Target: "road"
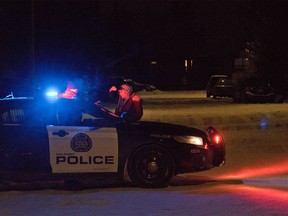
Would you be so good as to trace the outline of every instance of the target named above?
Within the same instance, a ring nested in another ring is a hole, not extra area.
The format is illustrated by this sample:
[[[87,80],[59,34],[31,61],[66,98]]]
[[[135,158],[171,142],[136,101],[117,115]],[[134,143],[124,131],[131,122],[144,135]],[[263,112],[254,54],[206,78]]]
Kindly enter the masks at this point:
[[[1,210],[0,215],[149,215],[252,215],[288,215],[288,163],[287,159],[288,151],[287,139],[288,135],[288,104],[232,104],[229,99],[211,99],[205,98],[205,91],[188,92],[145,92],[139,93],[143,99],[144,113],[143,120],[161,121],[187,125],[204,129],[210,125],[215,126],[223,135],[226,143],[227,159],[225,166],[202,172],[185,174],[176,176],[167,188],[153,189],[134,188],[129,184],[119,184],[109,183],[87,187],[69,189],[61,186],[61,182],[31,183],[11,185],[9,190],[0,192],[0,204]],[[111,103],[108,107],[112,108]]]

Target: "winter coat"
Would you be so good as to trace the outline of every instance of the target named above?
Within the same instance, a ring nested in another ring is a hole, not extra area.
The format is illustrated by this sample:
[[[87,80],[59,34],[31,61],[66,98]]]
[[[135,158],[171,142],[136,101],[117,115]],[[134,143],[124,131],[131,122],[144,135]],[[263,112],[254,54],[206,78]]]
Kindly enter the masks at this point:
[[[122,98],[119,97],[118,103],[115,110],[115,114],[119,115],[122,118],[127,121],[131,122],[135,122],[140,120],[143,115],[142,100],[139,96],[134,93],[133,92],[130,96],[130,98],[126,100]]]

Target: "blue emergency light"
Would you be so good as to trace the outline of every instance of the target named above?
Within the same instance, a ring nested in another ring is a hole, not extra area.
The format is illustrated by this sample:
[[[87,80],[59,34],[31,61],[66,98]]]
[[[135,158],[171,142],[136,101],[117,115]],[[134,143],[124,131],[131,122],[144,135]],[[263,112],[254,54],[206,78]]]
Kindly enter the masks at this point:
[[[46,99],[51,102],[55,102],[58,98],[58,91],[56,89],[50,88],[46,90],[44,96],[45,94]]]

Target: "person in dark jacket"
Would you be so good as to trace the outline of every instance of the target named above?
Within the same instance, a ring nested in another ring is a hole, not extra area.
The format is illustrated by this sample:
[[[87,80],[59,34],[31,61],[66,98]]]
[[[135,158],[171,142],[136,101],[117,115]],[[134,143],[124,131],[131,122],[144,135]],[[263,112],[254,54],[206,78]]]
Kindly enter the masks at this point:
[[[133,92],[133,90],[131,86],[127,84],[122,84],[117,90],[117,86],[112,86],[109,91],[110,93],[118,90],[118,96],[119,94],[118,102],[115,110],[115,114],[119,115],[121,118],[127,121],[131,122],[135,122],[139,121],[142,117],[143,115],[142,100],[137,94]]]

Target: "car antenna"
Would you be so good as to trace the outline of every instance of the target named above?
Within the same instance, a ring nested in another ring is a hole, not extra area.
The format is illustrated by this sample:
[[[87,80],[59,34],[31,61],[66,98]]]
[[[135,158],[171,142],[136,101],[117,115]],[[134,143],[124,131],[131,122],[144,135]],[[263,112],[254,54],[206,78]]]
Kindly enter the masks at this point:
[[[10,94],[5,97],[6,98],[14,98],[13,92],[10,93]]]

